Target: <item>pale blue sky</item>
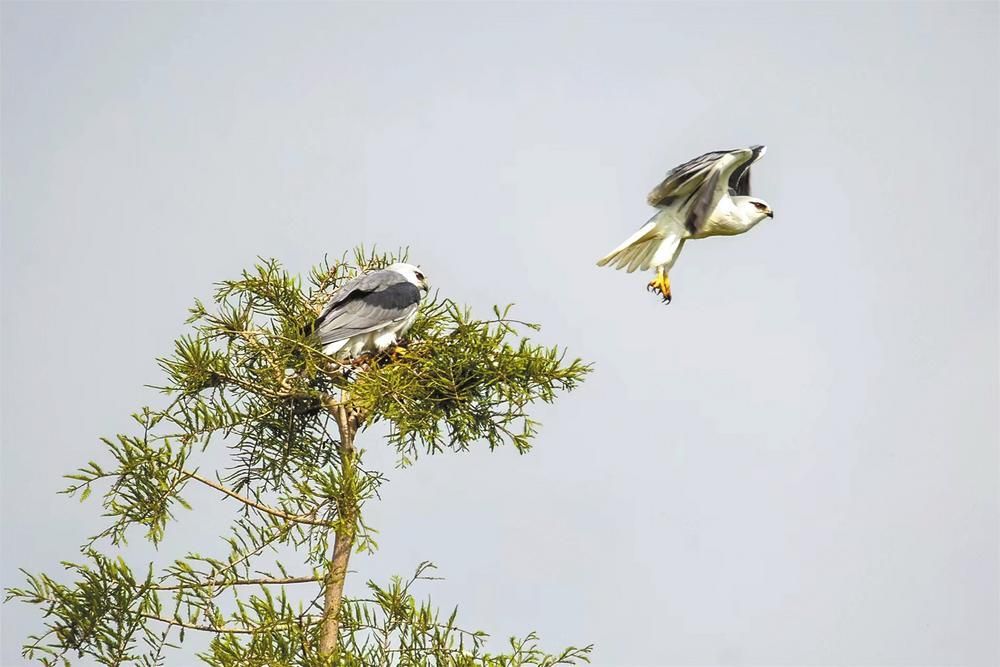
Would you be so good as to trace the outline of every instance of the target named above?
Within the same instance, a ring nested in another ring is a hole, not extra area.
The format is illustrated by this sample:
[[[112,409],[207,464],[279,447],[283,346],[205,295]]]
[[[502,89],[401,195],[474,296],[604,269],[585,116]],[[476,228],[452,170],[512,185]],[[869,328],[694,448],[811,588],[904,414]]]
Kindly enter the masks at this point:
[[[594,362],[597,370],[581,390],[538,412],[544,424],[535,452],[438,456],[396,472],[371,517],[383,533],[378,556],[357,558],[349,591],[433,559],[446,579],[426,589],[445,608],[459,602],[463,622],[501,637],[535,628],[551,646],[595,642],[595,665],[994,665],[1000,663],[998,564],[998,11],[996,3],[584,4],[7,4],[2,5],[3,586],[18,582],[17,567],[54,570],[100,525],[98,506],[57,497],[61,475],[100,452],[98,437],[129,426],[128,413],[156,396],[142,387],[159,379],[154,357],[168,352],[192,300],[262,255],[276,256],[296,271],[360,243],[407,245],[441,292],[488,314],[491,304],[517,301],[517,314],[545,325],[540,336]],[[644,288],[647,277],[597,269],[592,263],[650,216],[643,197],[668,168],[703,151],[756,143],[770,146],[753,183],[777,214],[745,236],[689,244],[672,273],[675,301],[665,309]],[[163,558],[201,544],[234,508],[206,494],[172,534]],[[2,665],[19,665],[18,644],[39,618],[24,606],[3,605]],[[387,465],[392,459],[372,433],[363,444]],[[151,552],[137,540],[125,554],[138,563]]]

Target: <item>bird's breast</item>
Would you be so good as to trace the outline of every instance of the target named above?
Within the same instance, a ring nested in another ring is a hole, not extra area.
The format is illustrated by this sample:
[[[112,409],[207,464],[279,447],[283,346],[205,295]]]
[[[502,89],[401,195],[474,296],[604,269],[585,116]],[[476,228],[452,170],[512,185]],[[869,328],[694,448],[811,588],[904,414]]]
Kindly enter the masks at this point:
[[[749,229],[747,222],[732,203],[730,197],[723,197],[719,204],[704,225],[692,238],[702,238],[712,236],[741,234]]]

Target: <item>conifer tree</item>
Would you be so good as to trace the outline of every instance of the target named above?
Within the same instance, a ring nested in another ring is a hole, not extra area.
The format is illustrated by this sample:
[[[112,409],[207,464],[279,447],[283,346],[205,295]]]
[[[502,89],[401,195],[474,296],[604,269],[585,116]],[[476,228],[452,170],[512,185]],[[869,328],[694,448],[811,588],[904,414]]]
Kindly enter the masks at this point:
[[[135,430],[104,439],[106,461],[88,463],[68,476],[70,496],[100,498],[107,526],[84,544],[77,561],[62,563],[69,576],[25,572],[25,586],[7,590],[7,597],[41,607],[45,627],[23,645],[24,656],[47,665],[70,664],[83,655],[102,665],[169,665],[171,653],[195,632],[211,638],[198,657],[212,667],[292,666],[499,666],[577,664],[588,659],[589,647],[545,653],[533,632],[494,653],[484,633],[462,629],[454,613],[443,613],[415,596],[434,566],[422,562],[412,577],[380,585],[370,582],[365,597],[343,596],[351,555],[376,549],[373,528],[365,521],[365,510],[387,478],[364,465],[363,435],[372,424],[384,423],[401,468],[411,465],[422,455],[484,447],[512,446],[523,453],[531,448],[537,427],[527,408],[576,386],[590,369],[578,360],[567,361],[561,348],[538,346],[525,336],[538,326],[511,319],[508,308],[494,308],[492,318],[474,319],[469,310],[437,296],[424,303],[401,348],[354,366],[323,355],[306,332],[331,292],[352,277],[404,258],[358,250],[352,258],[314,268],[304,282],[272,260],[263,260],[236,279],[219,283],[210,306],[196,301],[188,321],[192,331],[176,340],[172,355],[160,359],[164,408],[144,407],[134,415]],[[167,565],[131,565],[115,552],[138,533],[154,544],[185,537],[167,529],[193,507],[185,497],[199,487],[235,508],[219,553],[206,544]],[[212,472],[199,464],[209,448],[225,450],[231,464]],[[295,564],[277,556],[293,553]]]

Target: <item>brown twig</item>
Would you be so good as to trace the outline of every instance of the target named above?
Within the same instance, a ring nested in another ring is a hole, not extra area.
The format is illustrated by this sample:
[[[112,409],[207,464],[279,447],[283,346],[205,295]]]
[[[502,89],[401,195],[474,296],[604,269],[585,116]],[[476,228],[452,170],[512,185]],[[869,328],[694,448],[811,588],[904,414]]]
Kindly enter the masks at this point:
[[[333,528],[335,524],[333,522],[317,519],[312,516],[291,514],[262,504],[245,497],[218,483],[189,471],[182,471],[185,476],[198,481],[264,513],[294,522]]]
[[[160,591],[167,591],[191,588],[210,587],[222,586],[225,587],[243,585],[279,585],[314,582],[323,581],[324,577],[312,576],[305,576],[301,577],[277,578],[264,578],[246,579],[230,581],[221,580],[215,581],[173,585],[166,586],[158,585],[151,587],[155,590]]]
[[[157,621],[171,625],[181,627],[186,629],[224,634],[253,634],[258,631],[254,629],[233,628],[225,627],[218,628],[213,626],[186,623],[171,619],[165,618],[151,614],[141,614],[144,618]]]

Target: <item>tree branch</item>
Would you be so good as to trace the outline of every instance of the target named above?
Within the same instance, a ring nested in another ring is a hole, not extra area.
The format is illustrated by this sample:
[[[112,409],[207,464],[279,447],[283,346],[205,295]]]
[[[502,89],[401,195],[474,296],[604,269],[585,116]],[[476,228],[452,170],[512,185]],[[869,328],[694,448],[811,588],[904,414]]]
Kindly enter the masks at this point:
[[[351,507],[338,507],[338,513],[341,519],[340,525],[335,530],[335,542],[332,556],[328,569],[324,592],[324,606],[321,624],[319,652],[325,656],[336,656],[339,646],[340,616],[343,604],[343,591],[350,557],[355,541],[355,528],[354,521],[357,510],[356,502],[351,499]],[[348,480],[356,473],[357,465],[354,454],[354,439],[357,429],[357,422],[349,412],[350,394],[345,390],[341,396],[340,405],[335,414],[340,435],[342,478]]]
[[[302,577],[274,578],[259,578],[228,581],[223,580],[164,586],[162,585],[156,585],[152,587],[153,590],[162,591],[178,590],[191,588],[212,587],[224,587],[244,585],[281,585],[324,581],[324,577],[312,576],[304,576]]]
[[[333,522],[317,519],[312,516],[291,514],[256,502],[239,494],[220,484],[190,471],[181,471],[183,475],[196,480],[264,513],[294,522],[333,528],[335,524]]]
[[[219,628],[207,625],[191,624],[178,621],[174,619],[165,618],[151,614],[141,614],[146,619],[157,621],[171,625],[193,630],[209,632],[213,632],[219,634],[253,634],[259,630],[257,629],[232,628],[226,627]]]

